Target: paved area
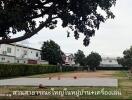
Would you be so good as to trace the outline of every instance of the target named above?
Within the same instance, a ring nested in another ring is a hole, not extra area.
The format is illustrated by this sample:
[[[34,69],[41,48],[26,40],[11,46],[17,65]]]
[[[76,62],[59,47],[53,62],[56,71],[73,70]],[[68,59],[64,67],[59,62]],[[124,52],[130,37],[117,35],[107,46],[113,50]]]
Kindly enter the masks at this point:
[[[70,78],[61,78],[60,80],[57,78],[53,78],[49,80],[49,78],[13,78],[15,79],[10,79],[0,80],[0,86],[8,85],[12,85],[10,86],[15,85],[34,86],[38,86],[39,84],[43,84],[45,86],[118,86],[118,81],[117,79],[107,78],[76,78],[78,79]]]

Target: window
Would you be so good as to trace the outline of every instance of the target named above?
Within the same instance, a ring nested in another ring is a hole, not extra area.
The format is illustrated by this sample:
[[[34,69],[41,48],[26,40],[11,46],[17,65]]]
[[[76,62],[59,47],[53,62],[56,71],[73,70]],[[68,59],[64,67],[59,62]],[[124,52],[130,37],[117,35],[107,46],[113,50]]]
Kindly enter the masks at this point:
[[[19,49],[16,50],[19,51]]]
[[[3,51],[3,55],[6,55],[8,53],[5,51]]]
[[[112,60],[109,60],[110,63],[112,63]]]
[[[0,58],[3,60],[5,60],[5,58]]]
[[[38,52],[36,52],[36,57],[38,57]]]
[[[17,60],[17,63],[19,63],[19,60]]]
[[[7,47],[7,53],[11,53],[11,48]]]
[[[23,51],[25,56],[26,54],[27,56],[27,51],[26,50]]]

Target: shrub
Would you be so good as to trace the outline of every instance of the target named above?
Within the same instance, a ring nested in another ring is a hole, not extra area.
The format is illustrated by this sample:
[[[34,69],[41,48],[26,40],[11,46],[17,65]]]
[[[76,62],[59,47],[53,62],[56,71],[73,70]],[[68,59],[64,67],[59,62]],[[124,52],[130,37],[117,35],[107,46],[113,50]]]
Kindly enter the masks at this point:
[[[60,67],[53,65],[39,65],[23,64],[0,64],[0,78],[7,78],[12,77],[25,76],[38,74],[42,74],[51,73],[60,72]],[[67,72],[76,70],[76,67],[70,66],[62,66],[62,72]]]
[[[33,65],[19,64],[0,64],[0,78],[17,77],[15,76],[24,76],[37,74],[52,73],[59,72],[59,68],[57,66],[53,65]]]
[[[67,72],[76,70],[75,69],[75,67],[71,66],[69,66],[65,65],[67,66],[62,66],[62,72]]]

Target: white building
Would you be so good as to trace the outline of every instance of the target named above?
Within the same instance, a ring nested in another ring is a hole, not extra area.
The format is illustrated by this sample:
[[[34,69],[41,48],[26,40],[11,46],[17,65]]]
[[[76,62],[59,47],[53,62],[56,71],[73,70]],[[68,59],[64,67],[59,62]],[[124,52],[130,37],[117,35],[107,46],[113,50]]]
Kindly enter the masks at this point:
[[[65,57],[64,62],[65,65],[74,65],[75,63],[73,54],[69,53],[65,53]]]
[[[18,63],[33,64],[48,64],[48,62],[46,61],[41,60],[41,50],[25,46],[17,44],[1,44],[0,47],[0,62],[3,63]]]
[[[118,64],[117,59],[118,58],[105,57],[101,59],[103,60],[102,61],[100,65],[100,66],[105,67],[122,67],[122,66]]]

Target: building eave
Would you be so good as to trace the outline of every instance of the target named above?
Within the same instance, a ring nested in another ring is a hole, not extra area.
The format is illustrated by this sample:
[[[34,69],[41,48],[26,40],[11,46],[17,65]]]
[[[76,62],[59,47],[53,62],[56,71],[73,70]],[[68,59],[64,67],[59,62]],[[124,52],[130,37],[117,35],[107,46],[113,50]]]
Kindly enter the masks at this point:
[[[21,45],[17,44],[10,43],[12,44],[7,44],[10,45],[20,47],[30,49],[40,51],[42,50],[34,48]]]

